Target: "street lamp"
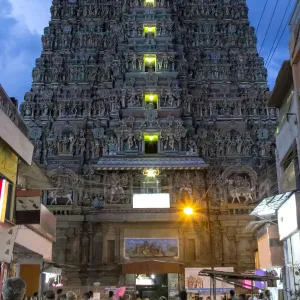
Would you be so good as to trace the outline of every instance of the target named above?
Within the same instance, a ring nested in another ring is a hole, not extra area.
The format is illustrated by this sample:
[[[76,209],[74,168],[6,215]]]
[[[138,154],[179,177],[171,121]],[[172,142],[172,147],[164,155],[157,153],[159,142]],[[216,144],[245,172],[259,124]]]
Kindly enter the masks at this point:
[[[183,211],[185,215],[189,216],[194,214],[194,211],[192,207],[186,207],[186,209],[185,207]]]

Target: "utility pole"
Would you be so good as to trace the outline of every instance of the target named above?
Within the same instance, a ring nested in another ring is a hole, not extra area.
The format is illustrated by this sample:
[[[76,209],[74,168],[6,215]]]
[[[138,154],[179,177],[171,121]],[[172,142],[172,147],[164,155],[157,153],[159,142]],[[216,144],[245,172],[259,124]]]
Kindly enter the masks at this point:
[[[206,206],[207,210],[208,226],[209,235],[210,245],[210,252],[211,268],[214,272],[215,266],[215,253],[214,249],[212,232],[211,225],[211,218],[210,203],[208,194],[207,177],[207,172],[205,172],[205,190],[207,191],[205,197]],[[214,273],[213,280],[213,300],[216,300],[216,278]]]

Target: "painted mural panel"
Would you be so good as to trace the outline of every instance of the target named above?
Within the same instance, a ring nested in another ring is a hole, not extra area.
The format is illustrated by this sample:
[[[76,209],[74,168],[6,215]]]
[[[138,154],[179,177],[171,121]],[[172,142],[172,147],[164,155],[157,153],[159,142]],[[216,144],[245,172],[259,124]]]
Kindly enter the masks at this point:
[[[129,258],[142,257],[178,257],[179,253],[178,239],[174,238],[157,239],[153,238],[141,239],[143,238],[126,238],[124,242],[125,246],[125,257]]]
[[[11,181],[11,182],[16,183],[17,174],[18,158],[9,148],[6,144],[1,141],[0,142],[0,174],[4,175],[5,177]]]

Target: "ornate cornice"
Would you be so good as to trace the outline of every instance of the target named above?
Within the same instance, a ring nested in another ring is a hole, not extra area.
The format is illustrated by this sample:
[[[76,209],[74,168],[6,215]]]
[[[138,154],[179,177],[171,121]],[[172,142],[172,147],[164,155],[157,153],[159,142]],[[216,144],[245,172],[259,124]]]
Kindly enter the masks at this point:
[[[109,170],[115,170],[120,169],[127,170],[131,170],[147,168],[173,169],[200,169],[207,168],[209,165],[205,163],[203,159],[198,157],[137,157],[133,158],[121,157],[104,157],[100,159],[95,167],[96,169]]]

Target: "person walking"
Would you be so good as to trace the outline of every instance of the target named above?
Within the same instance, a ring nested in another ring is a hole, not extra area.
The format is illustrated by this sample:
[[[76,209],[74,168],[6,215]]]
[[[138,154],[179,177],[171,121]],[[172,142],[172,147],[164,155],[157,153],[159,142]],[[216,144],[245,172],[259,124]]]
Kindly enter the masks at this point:
[[[183,291],[180,292],[179,295],[180,300],[187,300],[187,292],[183,290]]]
[[[49,290],[47,291],[46,292],[45,296],[46,300],[55,300],[56,297],[54,292]]]
[[[89,300],[90,298],[90,296],[88,292],[83,294],[83,299],[85,300]]]
[[[93,300],[93,291],[89,291],[88,293],[89,295],[89,300]]]
[[[21,278],[17,278],[13,277],[15,278],[10,278],[5,281],[2,288],[2,292],[3,300],[23,300],[24,297],[26,292],[26,283]]]
[[[66,298],[68,300],[77,300],[77,297],[75,293],[71,291],[69,291],[68,293],[67,291]]]
[[[240,300],[238,299],[240,298],[235,295],[235,291],[234,290],[230,290],[230,296],[229,300]]]
[[[113,291],[109,291],[109,295],[108,300],[113,300],[114,292]]]

